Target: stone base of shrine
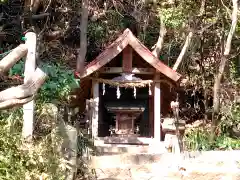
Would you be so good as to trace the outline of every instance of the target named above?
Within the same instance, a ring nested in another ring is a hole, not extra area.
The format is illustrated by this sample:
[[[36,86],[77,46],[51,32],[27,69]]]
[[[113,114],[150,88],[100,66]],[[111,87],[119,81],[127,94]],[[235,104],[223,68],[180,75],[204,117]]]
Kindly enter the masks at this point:
[[[153,143],[154,142],[155,142],[153,138],[140,137],[134,136],[123,136],[125,137],[118,136],[114,137],[116,136],[113,136],[109,137],[99,137],[95,138],[94,143],[96,146],[106,144],[120,144],[137,145],[148,145]]]
[[[135,137],[137,138],[127,137],[122,138],[118,137],[106,137],[102,138],[96,138],[94,142],[97,152],[98,155],[113,155],[125,153],[138,154],[144,154],[148,153],[157,154],[161,154],[167,151],[165,147],[165,146],[164,142],[156,142],[155,139],[151,138]]]

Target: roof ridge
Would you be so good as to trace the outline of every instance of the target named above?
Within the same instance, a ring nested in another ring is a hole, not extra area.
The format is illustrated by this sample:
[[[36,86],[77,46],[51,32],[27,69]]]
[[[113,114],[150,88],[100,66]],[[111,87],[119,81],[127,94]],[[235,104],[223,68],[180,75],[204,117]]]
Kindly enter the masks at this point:
[[[119,53],[121,53],[126,46],[129,45],[148,63],[154,67],[157,70],[169,78],[175,81],[177,81],[180,79],[181,75],[175,71],[173,69],[162,62],[155,56],[152,53],[136,36],[132,33],[130,29],[126,28],[123,32],[118,38],[101,53],[92,61],[84,68],[85,70],[81,78],[83,78],[93,73],[116,57]]]

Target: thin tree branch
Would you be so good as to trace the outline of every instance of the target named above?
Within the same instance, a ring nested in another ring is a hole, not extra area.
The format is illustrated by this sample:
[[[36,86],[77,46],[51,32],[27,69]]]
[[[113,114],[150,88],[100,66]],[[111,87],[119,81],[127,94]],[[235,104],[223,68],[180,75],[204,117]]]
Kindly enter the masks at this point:
[[[52,0],[49,0],[49,2],[44,12],[45,12],[45,13],[49,11],[47,10],[49,10],[52,3]]]
[[[221,0],[222,5],[223,5],[226,10],[229,17],[230,19],[231,17],[231,10],[224,4],[223,0]]]

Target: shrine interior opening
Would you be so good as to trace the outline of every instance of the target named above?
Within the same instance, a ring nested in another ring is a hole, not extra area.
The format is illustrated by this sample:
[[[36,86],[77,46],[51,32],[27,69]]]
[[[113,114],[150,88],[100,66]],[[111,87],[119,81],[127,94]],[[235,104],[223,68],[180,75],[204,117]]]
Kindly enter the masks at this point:
[[[133,126],[135,131],[131,133],[127,132],[125,134],[126,136],[131,135],[141,137],[151,137],[151,129],[149,126],[149,87],[140,88],[136,87],[136,97],[134,97],[134,88],[120,88],[121,95],[119,99],[117,97],[117,87],[112,87],[106,84],[105,87],[105,93],[103,93],[103,84],[99,83],[99,120],[98,133],[99,137],[104,137],[111,136],[111,132],[110,131],[111,127],[115,129],[120,126],[116,121],[118,114],[123,114],[128,117],[132,117],[129,119],[123,119],[127,121],[132,121],[132,126],[130,122],[125,125],[128,126],[129,123],[132,128]],[[128,127],[121,127],[119,128],[127,129]],[[112,134],[113,136],[117,135]]]

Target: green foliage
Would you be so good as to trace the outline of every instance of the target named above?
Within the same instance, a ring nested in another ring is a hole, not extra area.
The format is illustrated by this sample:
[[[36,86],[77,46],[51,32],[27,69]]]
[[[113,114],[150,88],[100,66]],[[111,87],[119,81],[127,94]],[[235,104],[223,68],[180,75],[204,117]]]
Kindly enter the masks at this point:
[[[23,110],[21,109],[1,111],[0,116],[0,179],[7,180],[20,180],[25,179],[38,180],[41,178],[49,180],[59,180],[64,179],[64,175],[66,172],[66,164],[63,160],[63,156],[61,154],[60,147],[63,139],[60,135],[56,134],[53,128],[53,119],[45,112],[43,112],[43,106],[48,102],[52,102],[56,100],[61,101],[67,101],[67,95],[75,88],[79,87],[79,82],[74,77],[74,73],[65,67],[57,64],[49,63],[45,63],[40,66],[41,68],[49,77],[36,96],[37,104],[35,113],[37,126],[35,128],[36,134],[32,145],[28,147],[24,147],[25,143],[23,144],[21,139]],[[23,77],[24,62],[20,61],[11,69],[9,74],[10,76],[17,75]],[[41,132],[37,132],[42,124],[48,131]],[[87,141],[85,139],[84,143],[79,145],[79,149],[84,149],[83,145],[86,145]]]
[[[156,21],[158,22],[150,22],[151,24],[152,25],[147,27],[145,32],[140,32],[138,37],[144,44],[145,45],[150,48],[151,47],[157,42],[159,34],[158,32],[159,32],[160,21]]]
[[[240,140],[234,139],[229,137],[225,134],[223,134],[223,135],[217,138],[215,143],[217,148],[223,150],[229,150],[236,149],[234,150],[238,149],[239,151],[240,147]]]
[[[61,139],[57,138],[52,139],[50,135],[46,136],[38,143],[33,146],[25,147],[21,139],[21,127],[19,124],[21,123],[22,111],[21,109],[18,109],[12,112],[8,111],[2,112],[0,118],[1,122],[0,129],[0,179],[7,180],[20,180],[24,179],[39,180],[42,175],[47,179],[52,180],[63,179],[64,172],[64,168],[61,164],[61,157],[55,145],[61,143]]]
[[[240,22],[239,18],[237,23],[236,30],[236,34],[240,34]]]
[[[17,148],[20,144],[20,138],[21,138],[19,134],[11,133],[11,134],[3,128],[1,126],[0,133],[0,179],[6,179],[10,180],[11,179],[15,180],[20,179],[24,179],[25,173],[27,166],[25,161],[24,163],[24,159],[27,159],[23,153]],[[15,160],[18,159],[17,161]]]
[[[170,28],[176,29],[181,27],[186,18],[185,15],[181,9],[173,7],[174,8],[163,9],[159,10],[161,16],[163,16],[165,25]]]
[[[202,127],[194,129],[188,130],[185,134],[185,139],[187,148],[191,150],[210,150],[219,149],[223,150],[236,149],[240,149],[240,139],[236,139],[233,137],[229,137],[232,136],[231,132],[233,127],[235,127],[239,126],[240,122],[240,105],[236,104],[233,104],[232,106],[228,108],[230,110],[222,114],[222,118],[220,123],[219,124],[217,129],[218,133],[218,136],[215,141],[212,145],[209,140],[209,137],[211,137],[211,132],[209,128],[207,127]]]
[[[209,139],[211,136],[211,131],[209,127],[209,126],[192,129],[188,130],[185,134],[185,139],[187,148],[191,150],[212,150],[219,149],[223,150],[236,149],[240,149],[240,139],[236,139],[230,136],[232,136],[231,132],[233,127],[237,127],[240,123],[240,105],[238,104],[234,104],[230,105],[232,106],[225,108],[229,110],[224,113],[222,113],[222,117],[217,129],[218,133],[218,135],[214,143],[212,144],[211,144]]]
[[[23,114],[23,112],[22,108],[18,108],[20,109],[16,109],[9,111],[11,110],[2,110],[0,114],[0,127],[4,126],[6,129],[6,127],[10,129],[10,131],[15,133],[16,132],[20,132],[21,130],[21,122]]]
[[[238,85],[240,81],[240,74],[239,69],[240,65],[239,61],[239,57],[235,58],[230,62],[230,74],[231,82],[236,85]]]
[[[210,150],[212,147],[209,142],[210,132],[205,129],[199,128],[197,129],[192,129],[185,133],[185,144],[187,148],[187,149],[195,151],[201,150],[205,151],[206,150]]]
[[[115,11],[110,10],[106,12],[106,14],[100,20],[94,21],[89,21],[88,26],[88,42],[89,40],[88,46],[87,59],[91,60],[95,57],[106,47],[108,43],[113,41],[117,38],[116,33],[121,31],[124,29],[125,23],[124,19],[120,14]]]
[[[198,128],[190,130],[185,134],[185,144],[187,149],[193,151],[198,151],[217,150],[225,150],[240,149],[240,140],[231,138],[229,137],[225,134],[219,134],[221,135],[217,137],[214,143],[215,144],[211,144],[209,139],[211,134],[210,130],[206,128],[200,127],[202,128]]]
[[[38,100],[42,102],[50,102],[54,100],[60,100],[65,101],[67,96],[70,92],[72,90],[75,88],[79,87],[79,80],[75,79],[73,71],[70,70],[65,67],[58,64],[48,63],[44,63],[46,64],[42,64],[41,69],[48,75],[48,79],[47,80],[41,88],[39,93],[38,96]],[[25,62],[21,61],[20,62],[16,64],[11,68],[10,73],[10,75],[19,75],[23,78],[24,63]]]
[[[39,94],[40,98],[39,99],[45,102],[50,102],[54,100],[66,100],[67,95],[71,92],[70,91],[74,89],[79,87],[79,80],[75,79],[73,71],[70,70],[63,66],[52,64],[43,64],[42,67],[43,71],[48,74],[48,78],[49,77],[42,87]]]
[[[33,144],[26,147],[26,144],[22,143],[21,135],[22,125],[22,109],[18,109],[11,111],[3,111],[0,115],[0,179],[7,180],[23,180],[21,179],[37,180],[41,177],[46,180],[61,180],[65,179],[67,164],[61,153],[61,146],[63,142],[65,132],[60,132],[53,128],[52,124],[54,124],[51,115],[49,114],[41,107],[41,109],[37,109],[36,120],[41,122],[37,123],[38,126],[46,126],[51,130],[44,134],[39,134],[39,127],[35,127],[35,132],[38,137],[34,139]],[[77,142],[79,164],[78,177],[87,179],[92,177],[92,172],[85,161],[87,159],[82,158],[86,153],[90,154],[89,149],[94,150],[93,145],[89,137],[85,134],[79,131],[78,136],[78,144]],[[49,122],[45,123],[45,118]]]
[[[221,129],[222,133],[227,133],[231,132],[231,131],[233,127],[237,127],[240,123],[240,105],[238,104],[233,104],[232,106],[228,107],[228,111],[224,112],[222,115],[221,121],[220,124]]]
[[[24,69],[24,61],[20,61],[17,63],[10,69],[9,74],[11,76],[15,75],[19,75],[23,77]]]

